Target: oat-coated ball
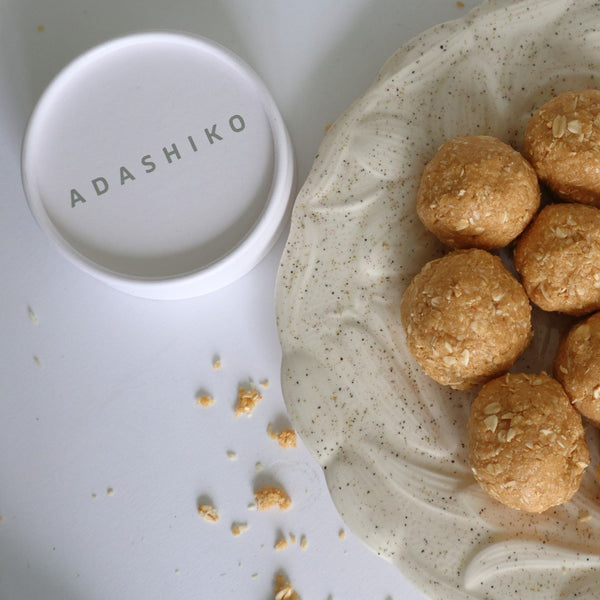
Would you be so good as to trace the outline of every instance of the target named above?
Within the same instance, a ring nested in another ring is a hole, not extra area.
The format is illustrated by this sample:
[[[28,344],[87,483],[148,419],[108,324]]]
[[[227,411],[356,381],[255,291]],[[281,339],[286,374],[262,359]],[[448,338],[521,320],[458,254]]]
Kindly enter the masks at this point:
[[[600,312],[596,312],[585,320],[575,324],[561,341],[554,362],[553,369],[554,375],[562,384],[575,408],[595,426],[600,427]]]
[[[545,373],[537,375],[508,373],[485,384],[472,405],[468,425],[468,456],[475,478],[489,495],[509,507],[529,512],[539,513],[569,500],[579,488],[583,473],[590,460],[589,452],[585,439],[581,416],[572,406],[560,383]]]
[[[600,205],[600,90],[590,89],[561,93],[541,107],[531,118],[526,128],[524,140],[524,153],[535,169],[540,179],[561,199],[596,205]]]
[[[439,383],[457,389],[470,389],[507,370],[527,346],[531,338],[531,305],[521,285],[504,266],[499,258],[487,251],[479,249],[456,250],[441,258],[428,262],[411,282],[404,293],[401,302],[401,319],[406,335],[408,348],[425,373]]]
[[[486,249],[497,249],[508,245],[522,232],[540,206],[540,190],[537,175],[532,167],[523,156],[509,145],[494,137],[481,135],[466,135],[453,138],[444,143],[424,169],[417,194],[417,213],[423,224],[445,244],[454,248],[476,247]]]
[[[514,254],[515,267],[521,276],[522,282],[531,300],[542,309],[576,315],[583,315],[600,309],[600,209],[575,203],[560,203],[546,206],[539,214],[517,242]]]

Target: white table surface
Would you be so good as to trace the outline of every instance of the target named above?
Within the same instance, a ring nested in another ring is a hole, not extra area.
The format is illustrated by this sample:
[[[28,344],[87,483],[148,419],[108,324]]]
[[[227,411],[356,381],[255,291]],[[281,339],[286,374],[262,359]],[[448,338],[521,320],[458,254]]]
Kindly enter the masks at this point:
[[[281,449],[266,433],[268,424],[288,425],[279,380],[281,352],[275,325],[273,291],[285,234],[263,262],[241,280],[212,295],[184,301],[154,301],[131,297],[105,286],[68,263],[45,238],[28,211],[20,181],[19,153],[24,127],[37,98],[58,70],[81,52],[102,41],[134,31],[164,27],[201,34],[229,47],[254,67],[270,89],[287,124],[296,151],[299,182],[305,179],[326,127],[369,86],[386,59],[413,36],[432,25],[464,15],[478,1],[430,0],[222,0],[0,0],[0,338],[0,599],[5,600],[148,600],[241,598],[259,600],[271,599],[274,574],[283,570],[303,599],[421,599],[421,595],[400,572],[362,545],[349,530],[341,540],[342,521],[331,502],[321,470],[302,443],[295,449]],[[293,507],[287,512],[249,511],[255,485],[274,479],[292,495]],[[232,417],[239,383],[270,380],[257,409],[249,419]],[[196,511],[197,502],[208,497],[222,516],[216,525],[202,521]],[[210,392],[217,402],[209,409],[195,405],[198,390]],[[229,529],[233,521],[248,522],[248,531],[235,538]],[[280,535],[297,537],[285,550],[272,548]],[[223,360],[220,371],[211,366],[216,354]],[[307,548],[300,548],[300,536],[306,536]]]

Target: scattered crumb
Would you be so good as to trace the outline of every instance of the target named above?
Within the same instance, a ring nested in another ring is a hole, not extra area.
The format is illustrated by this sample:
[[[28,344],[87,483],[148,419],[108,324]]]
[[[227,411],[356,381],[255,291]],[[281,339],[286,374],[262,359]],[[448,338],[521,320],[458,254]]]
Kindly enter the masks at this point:
[[[2,523],[3,519],[3,518],[0,514],[0,523]]]
[[[283,537],[282,537],[275,543],[274,548],[277,552],[278,551],[282,550],[288,547],[288,541]]]
[[[295,544],[296,542],[296,536],[292,533],[290,531],[289,537],[290,543]]]
[[[219,521],[219,515],[216,509],[212,506],[207,504],[203,504],[198,506],[198,513],[205,521],[215,523]]]
[[[196,405],[202,406],[205,407],[209,407],[215,404],[214,398],[208,395],[199,395],[196,399]]]
[[[175,575],[178,575],[180,571],[178,570],[180,569],[176,568],[174,570]]]
[[[274,600],[300,600],[298,594],[294,590],[292,586],[289,581],[287,581],[283,573],[279,572],[275,577],[274,586]]]
[[[97,494],[96,493],[92,493],[91,495],[92,499],[96,499],[97,498]]]
[[[115,493],[113,488],[112,487],[108,487],[107,490],[107,495],[109,496],[113,496],[114,494]]]
[[[292,503],[290,498],[283,489],[273,486],[265,486],[255,492],[255,498],[258,510],[267,510],[278,507],[283,510],[289,509]]]
[[[41,367],[41,362],[38,356],[33,356],[33,360],[36,365],[36,366]]]
[[[329,131],[329,129],[330,129],[332,125],[330,124],[326,124],[328,125],[325,125],[324,129],[325,131]]]
[[[590,521],[592,517],[590,513],[586,510],[580,510],[579,513],[578,517],[578,521],[582,523],[588,522]]]
[[[466,7],[465,6],[464,2],[463,2],[459,0],[456,3],[457,7],[462,8]]]
[[[267,431],[269,435],[272,439],[277,440],[281,447],[286,448],[296,447],[296,434],[295,430],[291,429],[285,429],[278,433],[275,432],[271,424],[269,424]]]
[[[269,380],[265,378],[266,379],[261,380],[259,383],[262,387],[266,389],[269,388],[270,384],[270,382]]]
[[[255,407],[262,398],[262,395],[255,389],[248,389],[241,387],[238,390],[238,402],[235,411],[235,416],[242,414],[250,415],[253,411]]]
[[[43,25],[38,25],[37,27],[37,31],[40,32],[44,32],[45,30],[45,26]]]
[[[238,536],[248,530],[248,526],[247,523],[234,522],[231,527],[231,532],[234,536]]]
[[[302,550],[306,550],[308,546],[308,541],[305,535],[302,535],[300,539],[300,547]]]
[[[264,468],[263,464],[261,462],[257,462],[255,465],[255,470],[258,472],[262,471]]]
[[[258,577],[258,573],[253,573],[251,576],[252,579],[257,579]]]
[[[30,321],[35,325],[39,324],[39,320],[37,316],[31,307],[29,305],[28,310],[28,316]]]
[[[237,460],[238,457],[236,452],[232,450],[228,450],[226,455],[229,460]]]
[[[222,367],[222,362],[220,358],[221,357],[215,356],[212,363],[213,369],[218,370]]]
[[[339,530],[338,536],[340,540],[341,540],[345,539],[346,535],[345,530],[343,528]]]

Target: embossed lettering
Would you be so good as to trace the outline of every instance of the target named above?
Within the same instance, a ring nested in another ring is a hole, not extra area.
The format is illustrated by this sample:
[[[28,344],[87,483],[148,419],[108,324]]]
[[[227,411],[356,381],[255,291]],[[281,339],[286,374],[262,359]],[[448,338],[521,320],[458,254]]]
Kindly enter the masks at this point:
[[[172,163],[173,159],[171,158],[174,156],[179,160],[181,159],[181,155],[175,143],[174,142],[171,146],[171,150],[169,150],[165,147],[163,147],[163,152],[168,162],[168,163]]]
[[[107,192],[109,188],[108,181],[103,177],[97,177],[91,181],[97,196],[99,196]]]
[[[126,167],[122,166],[120,168],[120,179],[121,185],[124,185],[125,183],[128,179],[134,181],[135,177]]]
[[[150,155],[146,155],[141,158],[141,164],[146,167],[145,172],[146,173],[150,173],[157,169],[156,163],[152,162],[152,156]]]
[[[71,189],[71,207],[74,208],[78,202],[84,203],[86,202],[85,198],[79,193],[77,189]]]
[[[245,122],[241,115],[233,115],[229,120],[230,127],[233,131],[237,133],[243,131],[245,128]]]
[[[162,161],[157,155],[147,154],[140,157],[136,166],[130,170],[129,166],[121,165],[118,169],[118,177],[115,169],[106,174],[89,180],[89,185],[97,197],[107,194],[118,178],[122,187],[127,183],[136,181],[139,175],[151,173],[159,169],[162,164],[170,164],[188,157],[193,153],[201,153],[201,146],[209,147],[226,139],[231,139],[232,135],[228,132],[239,133],[246,130],[246,122],[242,115],[234,114],[225,122],[213,124],[209,127],[203,129],[206,139],[202,145],[201,141],[205,138],[188,135],[183,139],[179,139],[180,145],[173,143],[162,147]],[[70,188],[70,203],[72,208],[87,201],[77,188]],[[207,154],[212,151],[206,150]]]
[[[214,124],[211,129],[210,131],[206,128],[205,127],[204,131],[211,145],[213,144],[215,139],[217,140],[221,140],[223,139],[220,135],[216,133],[217,124]]]

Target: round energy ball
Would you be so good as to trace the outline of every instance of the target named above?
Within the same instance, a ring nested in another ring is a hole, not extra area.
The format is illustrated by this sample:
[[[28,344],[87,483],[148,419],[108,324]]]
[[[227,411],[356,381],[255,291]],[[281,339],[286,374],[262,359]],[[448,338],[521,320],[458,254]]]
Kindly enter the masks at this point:
[[[472,405],[468,425],[468,455],[474,477],[489,495],[509,507],[529,512],[539,513],[569,500],[579,488],[583,473],[590,460],[589,452],[585,439],[581,416],[572,406],[560,383],[543,372],[539,375],[519,374],[507,374],[486,383]]]
[[[506,246],[522,232],[540,206],[540,190],[537,175],[532,167],[523,156],[509,145],[494,137],[466,135],[453,138],[442,145],[423,171],[417,196],[417,213],[424,225],[445,244],[454,248],[476,247],[491,250]]]
[[[596,312],[585,320],[573,326],[560,343],[553,366],[554,375],[563,386],[575,408],[595,426],[600,428],[600,312]]]
[[[523,285],[531,300],[543,310],[561,312],[574,315],[583,315],[600,309],[600,209],[576,203],[561,203],[546,206],[519,239],[514,252],[514,264],[521,277]]]
[[[530,303],[523,288],[504,266],[498,257],[482,249],[454,250],[444,257],[428,262],[411,282],[403,294],[400,309],[408,348],[425,373],[437,382],[455,389],[469,389],[507,371],[527,346],[532,336]]]
[[[531,118],[526,128],[524,140],[524,153],[535,169],[540,179],[561,199],[596,205],[600,205],[600,90],[591,89],[587,90],[563,92],[542,106]]]

